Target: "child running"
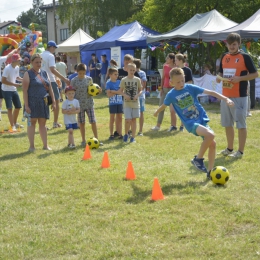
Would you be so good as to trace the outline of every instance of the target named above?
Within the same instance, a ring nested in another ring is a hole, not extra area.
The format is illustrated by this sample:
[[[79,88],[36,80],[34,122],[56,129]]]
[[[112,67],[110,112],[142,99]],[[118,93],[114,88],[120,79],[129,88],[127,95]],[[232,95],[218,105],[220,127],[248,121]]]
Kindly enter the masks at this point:
[[[121,93],[120,88],[120,80],[117,80],[118,76],[118,72],[117,68],[109,68],[108,72],[110,79],[106,84],[106,90],[107,95],[109,98],[109,104],[110,120],[109,125],[110,135],[109,140],[114,140],[115,137],[113,131],[114,122],[115,122],[116,128],[116,133],[118,133],[118,139],[122,139],[122,122],[123,106],[123,102]]]
[[[125,68],[128,74],[129,75],[125,77],[121,80],[120,85],[120,89],[122,94],[124,98],[124,105],[125,127],[125,134],[123,138],[123,142],[127,142],[129,137],[128,133],[131,125],[132,131],[132,136],[130,140],[131,143],[135,143],[136,127],[136,118],[140,118],[140,106],[139,97],[142,93],[142,89],[141,82],[140,78],[135,77],[134,75],[136,71],[136,65],[133,63],[129,63],[126,68]]]
[[[213,131],[208,125],[209,119],[204,109],[199,102],[197,96],[202,93],[213,96],[226,102],[228,106],[232,106],[235,104],[230,99],[214,91],[207,90],[192,84],[185,84],[185,76],[183,70],[180,68],[173,68],[170,72],[170,83],[176,87],[168,92],[164,101],[164,105],[163,103],[153,115],[157,117],[159,112],[163,111],[166,107],[172,104],[176,112],[182,121],[187,131],[192,133],[197,136],[201,136],[203,140],[198,153],[190,162],[199,170],[203,172],[207,173],[207,178],[211,177],[210,176],[210,172],[214,166],[216,151],[216,143],[214,139],[215,136]],[[203,156],[208,149],[208,171],[206,168],[203,161],[204,160]]]
[[[86,146],[85,129],[85,113],[87,114],[89,121],[91,125],[94,137],[98,139],[98,135],[97,130],[95,114],[94,109],[94,102],[92,97],[88,93],[88,88],[93,82],[92,78],[88,76],[86,76],[86,72],[87,68],[85,64],[81,63],[77,65],[77,71],[78,75],[74,78],[72,79],[71,84],[75,89],[76,90],[75,97],[79,102],[80,106],[80,111],[78,115],[78,123],[79,123],[82,140],[82,141],[81,145],[85,147]],[[101,147],[103,144],[101,141],[100,143]],[[100,89],[100,92],[102,92],[102,89]]]
[[[74,142],[73,129],[77,129],[78,128],[76,116],[80,111],[80,107],[78,99],[74,99],[75,93],[75,88],[71,86],[67,86],[65,89],[65,94],[67,98],[63,103],[62,106],[62,112],[64,115],[64,122],[65,126],[68,131],[68,147],[72,149],[76,147]]]

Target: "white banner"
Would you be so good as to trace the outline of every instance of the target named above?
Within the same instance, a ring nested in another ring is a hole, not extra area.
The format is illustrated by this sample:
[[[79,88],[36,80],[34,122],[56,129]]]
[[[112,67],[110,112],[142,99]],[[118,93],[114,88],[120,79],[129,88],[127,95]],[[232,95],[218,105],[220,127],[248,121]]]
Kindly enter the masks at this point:
[[[121,47],[119,46],[117,47],[111,47],[111,59],[114,59],[117,63],[120,68],[121,66]]]

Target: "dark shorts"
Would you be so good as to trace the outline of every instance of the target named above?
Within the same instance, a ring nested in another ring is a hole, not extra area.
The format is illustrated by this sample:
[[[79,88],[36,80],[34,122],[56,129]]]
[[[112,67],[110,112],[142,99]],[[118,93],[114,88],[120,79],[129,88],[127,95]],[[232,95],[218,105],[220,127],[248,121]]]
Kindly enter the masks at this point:
[[[119,105],[110,105],[109,108],[109,113],[112,114],[123,114],[123,105],[121,104],[117,104]]]
[[[56,82],[51,82],[52,89],[54,93],[55,100],[59,100],[60,98],[60,96],[58,86]]]
[[[71,129],[78,129],[78,124],[76,123],[72,124],[67,124],[65,125],[66,129],[66,130]]]
[[[16,109],[20,109],[22,107],[21,104],[18,92],[16,91],[2,91],[4,99],[6,104],[6,108],[8,109],[12,109],[13,108],[12,103]]]
[[[4,98],[3,95],[1,87],[2,86],[2,82],[0,82],[0,99],[3,99]]]

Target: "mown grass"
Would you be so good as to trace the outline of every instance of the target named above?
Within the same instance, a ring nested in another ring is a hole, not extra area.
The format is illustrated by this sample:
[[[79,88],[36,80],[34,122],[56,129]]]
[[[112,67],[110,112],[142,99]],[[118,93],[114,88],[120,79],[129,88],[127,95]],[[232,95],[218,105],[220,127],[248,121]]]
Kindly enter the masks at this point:
[[[103,95],[95,99],[95,104],[99,135],[104,144],[100,149],[91,151],[92,160],[81,161],[84,151],[79,145],[81,141],[79,131],[74,131],[77,149],[72,151],[66,148],[68,135],[64,129],[53,129],[48,132],[49,145],[54,151],[43,151],[38,131],[36,135],[36,153],[29,153],[26,129],[16,134],[1,134],[0,139],[0,200],[0,259],[170,259],[260,259],[260,232],[259,221],[260,217],[259,160],[259,105],[252,111],[253,117],[248,119],[248,138],[244,158],[237,160],[217,156],[215,165],[223,165],[229,169],[231,177],[227,185],[220,187],[206,181],[205,175],[194,170],[189,160],[198,152],[201,139],[185,132],[168,133],[169,121],[169,113],[167,109],[161,132],[149,131],[156,121],[152,115],[158,104],[158,99],[147,99],[145,116],[144,137],[137,137],[136,144],[124,144],[120,141],[109,141],[107,98]],[[215,130],[218,151],[224,148],[226,144],[224,130],[220,125],[219,104],[213,104],[205,106],[211,120],[210,127]],[[150,202],[154,177],[158,178],[166,200]],[[128,160],[132,161],[137,179],[133,181],[124,181]],[[111,167],[107,169],[100,169],[104,151],[108,151]],[[0,123],[0,128],[7,127],[7,116],[3,114],[3,119]],[[92,137],[92,131],[87,124],[87,136]],[[47,125],[53,124],[51,119]]]

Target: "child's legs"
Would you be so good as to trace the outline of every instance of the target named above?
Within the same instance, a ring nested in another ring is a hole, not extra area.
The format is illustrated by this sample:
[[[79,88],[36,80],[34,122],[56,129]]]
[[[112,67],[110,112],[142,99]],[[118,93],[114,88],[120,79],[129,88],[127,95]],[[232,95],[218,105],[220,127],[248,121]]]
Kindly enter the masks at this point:
[[[142,112],[140,112],[139,125],[139,132],[142,132],[144,121],[144,113]]]
[[[85,136],[85,110],[80,110],[80,112],[78,114],[78,122],[80,129],[81,136],[82,138],[82,142],[85,142],[86,141]]]
[[[28,126],[27,129],[27,133],[29,142],[30,148],[35,148],[34,145],[35,129],[36,124],[37,120],[37,118],[31,118],[31,126]]]
[[[119,135],[122,135],[122,114],[116,114],[116,130]]]
[[[131,122],[132,124],[132,119],[125,119],[125,133],[127,136],[129,129],[130,131]]]
[[[7,111],[8,118],[11,126],[15,125],[14,124],[13,119],[13,111],[12,106],[13,108],[12,104],[13,100],[12,102],[13,93],[10,91],[4,91],[2,92],[5,100]]]
[[[97,130],[96,121],[95,117],[94,108],[89,108],[91,109],[87,109],[86,111],[89,121],[90,125],[91,123],[92,130],[94,137],[98,139],[98,135]]]
[[[46,119],[44,118],[39,118],[38,120],[39,128],[39,132],[42,140],[43,146],[43,147],[47,148],[48,147],[47,140],[47,134],[46,123]]]
[[[73,129],[71,128],[69,129],[68,130],[68,144],[73,144],[74,146],[74,142]]]
[[[133,118],[131,123],[132,133],[132,137],[135,138],[136,134],[136,118]]]
[[[110,120],[109,125],[110,135],[113,135],[113,130],[115,119],[115,114],[110,114]]]
[[[169,108],[170,110],[171,121],[171,125],[176,127],[177,119],[175,111],[172,104],[171,103]]]
[[[94,137],[98,139],[98,136],[96,123],[93,123],[91,124],[92,130]]]
[[[140,116],[140,109],[138,108],[132,108],[132,137],[134,138],[136,135],[136,118],[139,118]]]

